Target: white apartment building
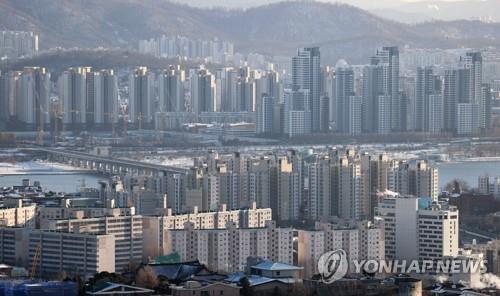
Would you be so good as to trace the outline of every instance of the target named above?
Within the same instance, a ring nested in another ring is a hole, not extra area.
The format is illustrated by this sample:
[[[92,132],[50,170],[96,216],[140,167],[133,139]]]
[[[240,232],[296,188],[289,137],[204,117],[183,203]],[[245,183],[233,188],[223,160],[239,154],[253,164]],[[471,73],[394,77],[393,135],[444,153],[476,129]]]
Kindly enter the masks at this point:
[[[71,275],[77,275],[88,277],[103,271],[111,272],[115,272],[115,236],[110,234],[105,235],[101,234],[83,234],[59,232],[22,228],[6,228],[0,227],[0,260],[7,264],[27,267],[30,268],[38,248],[40,252],[39,258],[36,264],[36,271],[38,275],[60,275],[63,271]]]
[[[344,225],[317,222],[314,230],[299,230],[298,247],[298,265],[304,267],[303,274],[303,278],[309,278],[318,273],[317,263],[321,255],[326,252],[340,250],[344,250],[348,257],[348,261],[352,263],[355,260],[381,260],[385,258],[385,251],[384,232],[381,226],[375,225],[370,222],[365,221],[356,223],[348,223]]]
[[[290,110],[287,114],[285,125],[285,132],[289,137],[293,137],[302,135],[306,134],[310,132],[310,126],[307,121],[310,120],[311,116],[310,111],[296,110]]]
[[[443,94],[433,94],[429,96],[429,106],[428,111],[429,109],[428,122],[428,129],[430,133],[441,133],[444,127],[443,108]]]
[[[202,209],[206,211],[213,211],[217,209],[219,202],[220,192],[220,188],[219,179],[217,175],[213,174],[203,175],[203,182],[202,187],[203,185],[202,198]]]
[[[339,159],[337,168],[335,168],[338,176],[338,217],[345,219],[360,219],[363,214],[363,204],[366,197],[366,193],[364,190],[364,181],[361,171],[361,163],[358,161],[348,156],[344,156]]]
[[[111,234],[115,236],[115,270],[118,272],[129,269],[134,267],[142,262],[143,242],[142,215],[133,215],[131,216],[109,216],[94,218],[73,218],[49,221],[48,226],[48,230],[62,231],[64,232],[88,234]]]
[[[40,249],[40,257],[37,268],[38,275],[45,274],[60,274],[63,270],[70,274],[77,274],[89,277],[103,271],[111,272],[115,272],[115,252],[117,241],[114,235],[110,234],[91,234],[69,233],[56,232],[40,230],[32,230],[27,234],[28,252],[28,263],[33,261],[38,245]]]
[[[0,56],[5,56],[10,58],[25,57],[29,57],[33,56],[37,54],[39,49],[39,36],[37,33],[28,31],[16,31],[2,30],[0,33]]]
[[[478,104],[474,103],[458,103],[457,106],[457,114],[456,116],[457,120],[457,124],[456,131],[457,129],[457,134],[462,135],[469,135],[478,132],[479,128],[479,108]]]
[[[25,67],[21,73],[19,78],[16,82],[17,86],[16,91],[16,114],[18,119],[22,122],[32,126],[40,124],[40,122],[49,123],[49,116],[47,115],[49,111],[50,83],[51,75],[47,72],[45,68],[33,67]]]
[[[332,179],[331,174],[331,163],[328,156],[323,156],[325,157],[315,159],[316,161],[307,165],[308,173],[308,189],[309,193],[307,198],[308,202],[307,203],[309,211],[309,218],[313,220],[323,219],[327,219],[332,216],[331,211],[332,206],[331,189],[332,189],[331,182]]]
[[[437,200],[439,193],[439,176],[438,169],[429,165],[426,161],[409,162],[403,161],[393,161],[388,171],[388,189],[401,195],[411,195],[425,198],[430,197],[434,200]]]
[[[298,265],[304,268],[303,271],[302,278],[307,279],[318,273],[317,263],[322,254],[326,253],[325,242],[325,231],[321,230],[299,230],[298,235]]]
[[[478,179],[478,192],[481,194],[489,194],[493,195],[496,199],[500,198],[500,177],[490,177],[486,175],[487,176],[479,176]]]
[[[69,68],[60,75],[57,82],[59,98],[63,108],[64,113],[63,116],[63,124],[85,124],[87,119],[87,75],[90,75],[91,71],[91,67],[75,67],[73,68]]]
[[[443,209],[438,205],[434,205],[427,209],[418,210],[418,235],[419,249],[418,256],[420,260],[431,260],[440,259],[446,256],[451,257],[457,256],[459,250],[458,245],[459,229],[458,210],[455,208]]]
[[[74,218],[80,219],[85,218],[94,218],[108,216],[126,216],[135,215],[135,207],[123,208],[82,208],[60,207],[54,207],[40,206],[36,208],[36,216],[37,224],[40,229],[47,229],[51,220],[67,219]]]
[[[400,197],[389,197],[380,202],[376,211],[378,216],[383,219],[386,256],[389,259],[409,260],[418,259],[439,259],[445,256],[456,256],[458,253],[458,234],[459,230],[458,217],[458,210],[450,206],[435,203],[424,205],[426,199],[420,199],[421,203],[419,206],[419,198],[411,196],[402,196]]]
[[[391,105],[390,107],[391,97],[388,95],[378,95],[376,104],[375,108],[376,112],[376,123],[377,125],[375,131],[378,134],[388,134],[391,130]]]
[[[194,229],[192,224],[187,223],[185,229],[181,230],[166,230],[167,253],[175,252],[179,254],[182,260],[186,261],[198,259],[201,263],[206,264],[209,270],[220,272],[231,272],[242,271],[245,269],[248,257],[255,256],[261,257],[268,260],[290,264],[293,264],[293,230],[290,228],[276,228],[274,222],[270,221],[265,228],[236,228],[233,223],[228,224],[228,229]]]
[[[166,254],[167,250],[165,249],[167,244],[166,240],[165,231],[170,230],[184,229],[186,223],[190,223],[194,229],[225,229],[229,222],[237,228],[260,228],[265,227],[267,222],[272,220],[272,211],[270,208],[258,209],[256,207],[255,201],[250,208],[239,209],[235,210],[228,210],[225,204],[221,205],[219,211],[211,212],[198,212],[198,208],[195,206],[193,213],[174,215],[171,209],[167,210],[166,214],[162,216],[143,216],[143,244],[144,260],[148,260],[160,255]]]
[[[492,273],[496,275],[500,275],[500,239],[489,241],[489,242],[485,244],[474,244],[466,245],[465,248],[471,250],[472,253],[477,253],[482,254],[486,262],[487,273]]]
[[[361,96],[349,96],[348,109],[349,123],[348,130],[350,135],[357,135],[361,134],[362,130],[362,105],[363,97]]]
[[[20,227],[35,228],[36,205],[23,206],[22,201],[20,199],[17,207],[0,208],[0,226],[13,227]]]

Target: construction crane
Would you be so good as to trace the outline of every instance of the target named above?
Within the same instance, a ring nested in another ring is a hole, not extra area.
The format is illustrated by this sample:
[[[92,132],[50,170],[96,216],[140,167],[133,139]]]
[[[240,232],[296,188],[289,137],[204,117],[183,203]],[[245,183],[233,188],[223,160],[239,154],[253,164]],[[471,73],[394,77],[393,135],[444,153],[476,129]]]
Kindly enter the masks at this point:
[[[41,250],[41,243],[37,243],[36,249],[35,250],[35,254],[33,258],[30,275],[31,280],[32,279],[34,279],[36,271],[36,268],[38,264],[39,258],[40,260]]]
[[[85,111],[75,110],[75,109],[62,111],[60,107],[58,108],[53,108],[56,110],[53,110],[56,121],[55,126],[56,134],[59,130],[58,121],[57,119],[63,119],[65,113],[66,114],[93,114],[96,112]],[[103,112],[102,114],[111,118],[112,132],[112,136],[114,141],[116,138],[116,128],[115,126],[117,119],[118,114],[117,114],[113,112]],[[62,125],[63,125],[64,128],[64,122]],[[123,128],[126,130],[126,127]],[[121,115],[124,116],[124,114]]]
[[[139,139],[139,145],[142,146],[143,140],[142,125],[143,115],[141,111],[138,116],[138,120],[139,126],[138,125]]]
[[[53,144],[57,143],[58,142],[59,130],[59,120],[63,121],[62,120],[62,114],[59,99],[53,98],[51,100],[51,112],[54,126],[53,127],[53,133],[54,133],[52,138]]]
[[[37,145],[43,145],[44,129],[44,123],[45,116],[44,118],[43,114],[48,114],[47,110],[45,108],[40,99],[40,94],[36,89],[36,81],[33,81],[32,85],[32,89],[37,107],[36,106],[35,114],[38,114],[38,121],[37,136],[36,141]],[[42,87],[46,90],[46,86],[43,82],[39,83],[44,86]]]

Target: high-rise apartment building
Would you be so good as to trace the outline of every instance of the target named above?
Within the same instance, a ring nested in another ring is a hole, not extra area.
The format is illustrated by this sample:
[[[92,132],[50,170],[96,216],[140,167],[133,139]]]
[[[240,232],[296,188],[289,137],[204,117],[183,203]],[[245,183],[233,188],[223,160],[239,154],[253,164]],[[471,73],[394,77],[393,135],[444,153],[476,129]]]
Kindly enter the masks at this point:
[[[163,36],[146,40],[140,40],[138,48],[141,53],[151,54],[160,57],[186,57],[192,59],[206,58],[216,63],[223,63],[225,60],[224,56],[232,56],[234,53],[234,44],[229,42],[217,39],[207,40],[193,39],[183,36]]]
[[[19,72],[7,72],[5,73],[0,73],[0,120],[7,122],[11,117],[15,115],[15,105],[16,101],[15,97],[16,91],[16,81],[20,75]]]
[[[109,126],[114,123],[118,122],[119,96],[118,81],[118,77],[113,69],[104,69],[89,74],[87,77],[92,76],[93,86],[93,90],[89,89],[88,88],[87,93],[92,92],[92,96],[87,96],[87,109],[88,113],[87,118],[87,122],[92,124],[95,126]]]
[[[299,219],[299,212],[302,194],[302,186],[301,169],[300,164],[290,158],[297,158],[294,154],[290,157],[280,157],[277,161],[276,179],[277,185],[276,189],[277,191],[277,209],[272,211],[276,214],[277,221],[287,221]]]
[[[411,195],[423,198],[431,198],[436,201],[439,195],[438,172],[437,168],[431,166],[425,161],[408,162],[404,161],[394,161],[388,172],[388,189],[403,195]]]
[[[492,118],[492,97],[493,99],[491,85],[489,84],[483,84],[481,90],[482,88],[482,93],[481,100],[479,104],[479,127],[483,129],[489,129],[491,128]]]
[[[350,135],[358,135],[362,133],[362,108],[363,96],[349,96],[347,103],[348,103],[347,114],[349,118],[348,122],[347,131]]]
[[[217,107],[216,96],[216,89],[215,76],[210,73],[207,69],[201,69],[197,71],[193,71],[190,75],[190,87],[191,105],[191,109],[194,113],[199,114],[202,112],[213,112],[218,111]]]
[[[91,67],[76,67],[74,68],[70,68],[62,73],[58,79],[59,99],[62,104],[63,119],[63,123],[69,126],[81,126],[87,124],[87,75],[91,73]]]
[[[46,124],[50,122],[50,108],[51,76],[45,68],[33,67],[26,67],[21,73],[19,77],[16,81],[17,86],[16,91],[16,103],[15,107],[16,111],[17,119],[32,128],[41,124]]]
[[[443,96],[442,94],[433,94],[428,96],[428,109],[429,111],[427,121],[428,122],[426,127],[428,132],[436,134],[442,132],[444,127]]]
[[[418,67],[416,76],[415,99],[415,131],[430,132],[431,128],[431,121],[434,125],[432,130],[436,130],[436,122],[435,118],[440,118],[443,116],[439,116],[439,112],[443,112],[439,104],[439,97],[441,94],[441,84],[439,78],[434,73],[432,67]]]
[[[319,47],[311,47],[307,48],[302,48],[297,50],[297,55],[292,58],[292,90],[308,90],[310,96],[309,107],[308,109],[311,113],[311,129],[314,133],[320,131],[320,94],[321,80],[320,57],[320,52]]]
[[[376,97],[375,108],[375,133],[380,134],[387,134],[391,132],[391,97],[387,95],[380,95]]]
[[[30,57],[37,54],[39,49],[39,35],[33,32],[17,31],[0,31],[0,56],[10,58],[26,57]]]
[[[179,254],[183,261],[198,260],[212,270],[219,272],[231,272],[244,271],[246,266],[248,257],[259,257],[276,262],[291,264],[293,263],[293,230],[290,228],[276,228],[274,222],[270,221],[265,228],[237,228],[230,224],[227,229],[195,229],[189,223],[181,230],[166,230],[167,253],[175,252]]]
[[[256,111],[256,88],[255,81],[251,78],[247,76],[240,76],[236,82],[236,92],[235,103],[236,111],[243,111],[252,112]]]
[[[70,127],[78,127],[87,126],[91,128],[108,126],[118,121],[118,106],[119,102],[118,77],[112,69],[105,69],[98,71],[94,71],[89,67],[75,67],[64,71],[58,79],[59,99],[62,103],[63,123]]]
[[[460,65],[449,70],[445,71],[443,100],[444,104],[444,130],[462,135],[473,134],[490,127],[491,113],[491,97],[483,84],[483,72],[482,74],[483,63],[481,53],[477,52],[470,52],[461,58]]]
[[[456,133],[459,135],[471,135],[477,132],[479,128],[480,120],[478,115],[479,113],[479,105],[475,103],[458,103],[456,109],[456,116],[457,120],[456,125]]]
[[[240,73],[236,68],[228,67],[217,70],[216,75],[216,89],[217,101],[220,102],[221,111],[226,112],[233,112],[237,110],[235,105],[236,91],[236,82]]]
[[[296,91],[294,90],[285,90],[284,119],[284,133],[290,137],[308,134],[312,131],[311,121],[312,113],[310,109],[309,110],[311,97],[309,90],[300,89]]]
[[[157,76],[158,84],[159,112],[183,112],[186,110],[185,93],[184,89],[185,85],[185,72],[180,68],[180,64],[176,66],[172,66],[168,69],[163,71]]]
[[[232,210],[228,210],[225,205],[220,206],[219,210],[212,212],[199,212],[196,207],[192,213],[186,214],[178,214],[174,215],[170,209],[164,216],[143,216],[143,237],[144,259],[153,258],[159,255],[166,254],[168,243],[165,235],[165,231],[170,230],[183,230],[188,223],[194,229],[225,229],[230,225],[236,228],[260,228],[265,227],[267,222],[272,220],[272,211],[270,208],[258,209],[253,202],[252,207],[248,208]]]
[[[336,131],[343,133],[350,133],[351,121],[350,111],[353,106],[351,103],[351,99],[354,95],[354,73],[352,69],[348,68],[339,68],[335,70],[335,87],[336,113]]]
[[[364,190],[364,186],[363,182],[365,181],[361,173],[361,164],[358,159],[354,159],[355,156],[349,154],[338,159],[338,162],[335,168],[336,183],[334,196],[337,196],[338,200],[338,217],[346,219],[361,219],[363,216],[363,204],[367,197]]]
[[[258,105],[257,113],[256,118],[257,116],[257,122],[256,126],[258,134],[271,134],[275,131],[274,127],[275,103],[275,97],[265,95],[262,96],[259,104]]]
[[[353,261],[372,260],[385,260],[385,252],[384,229],[379,225],[375,225],[367,221],[362,222],[332,223],[316,222],[315,230],[299,230],[298,241],[298,265],[304,267],[303,278],[308,279],[318,273],[318,261],[320,256],[329,251],[343,250],[346,252],[349,268],[354,268]]]
[[[408,161],[392,160],[386,155],[373,155],[367,152],[361,153],[353,149],[342,150],[330,149],[326,151],[274,151],[267,155],[224,154],[220,155],[213,151],[201,158],[197,158],[184,181],[185,192],[180,195],[184,200],[178,213],[195,206],[203,210],[214,210],[221,204],[227,204],[229,208],[240,208],[256,203],[258,208],[272,208],[276,221],[285,222],[301,219],[314,221],[330,219],[336,217],[347,219],[372,219],[379,195],[389,190],[408,195],[438,199],[438,170],[424,161]],[[176,193],[168,193],[169,197],[169,207],[173,208],[176,203]],[[170,185],[166,188],[175,188]]]
[[[139,67],[133,71],[129,76],[129,90],[128,111],[129,121],[140,126],[145,127],[149,125],[153,122],[153,115],[155,109],[154,102],[155,97],[154,84],[154,73],[150,72],[146,67]]]
[[[142,216],[135,215],[129,216],[109,216],[93,218],[84,218],[62,219],[49,221],[48,230],[59,231],[71,233],[88,234],[102,235],[107,234],[114,235],[115,241],[115,248],[114,252],[115,260],[115,271],[121,271],[128,270],[142,263],[143,248],[142,245],[143,241]]]
[[[372,63],[363,68],[363,89],[362,93],[363,99],[362,110],[363,126],[362,130],[366,133],[373,133],[377,131],[379,125],[378,106],[378,98],[383,92],[383,67],[377,64],[377,60],[372,58]],[[388,116],[383,114],[382,114],[384,116]]]
[[[372,59],[375,63],[382,66],[383,77],[382,82],[383,95],[388,96],[388,100],[390,119],[390,131],[401,131],[401,127],[405,126],[402,122],[406,115],[402,113],[403,107],[401,102],[399,76],[400,69],[399,68],[399,51],[397,47],[383,47],[377,51],[376,56]]]
[[[311,220],[328,219],[334,215],[331,212],[332,206],[331,179],[331,162],[328,156],[316,156],[312,162],[304,164],[307,169],[308,177],[308,182],[307,187],[308,191],[307,200],[307,218]]]

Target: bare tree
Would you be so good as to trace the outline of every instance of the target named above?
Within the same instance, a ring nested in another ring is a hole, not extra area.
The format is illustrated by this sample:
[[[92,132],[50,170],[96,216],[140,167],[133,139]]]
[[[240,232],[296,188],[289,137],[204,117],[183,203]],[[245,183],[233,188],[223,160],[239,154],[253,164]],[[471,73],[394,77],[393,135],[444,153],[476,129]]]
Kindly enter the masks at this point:
[[[461,179],[455,179],[446,184],[445,189],[447,191],[453,193],[458,193],[458,194],[465,191],[466,192],[470,190],[470,187],[466,181]]]
[[[159,283],[158,279],[152,268],[149,266],[145,266],[139,270],[136,277],[136,284],[141,287],[145,288],[154,289],[158,287]]]
[[[289,295],[296,296],[300,296],[309,295],[308,291],[306,289],[302,283],[297,283],[293,285],[292,290],[287,294]]]

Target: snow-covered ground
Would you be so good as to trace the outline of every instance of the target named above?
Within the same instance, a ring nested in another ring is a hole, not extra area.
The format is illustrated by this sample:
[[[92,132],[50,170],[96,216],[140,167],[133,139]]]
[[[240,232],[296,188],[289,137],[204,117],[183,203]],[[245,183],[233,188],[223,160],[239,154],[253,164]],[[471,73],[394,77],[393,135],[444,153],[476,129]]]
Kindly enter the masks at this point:
[[[37,161],[22,162],[16,163],[10,163],[0,162],[0,175],[14,175],[31,174],[35,172],[38,174],[48,173],[46,174],[64,174],[69,172],[78,171],[82,171],[82,169],[73,167],[68,165],[37,160]]]
[[[176,158],[170,157],[149,157],[145,159],[142,161],[146,162],[168,166],[183,168],[189,168],[194,165],[193,164],[193,157],[174,157]]]

